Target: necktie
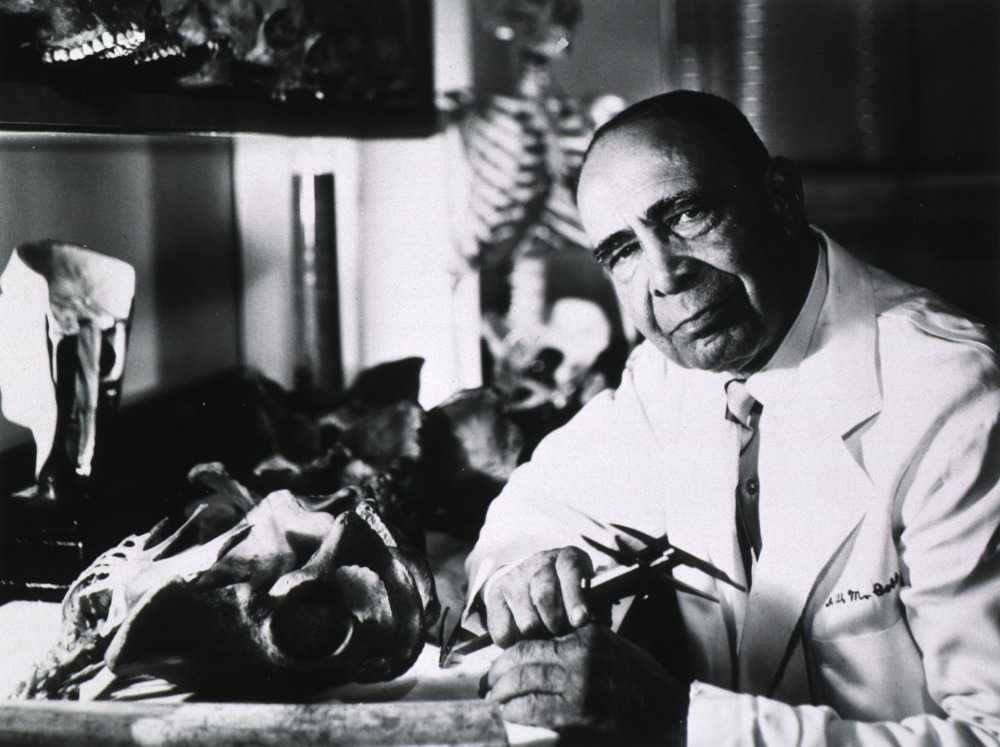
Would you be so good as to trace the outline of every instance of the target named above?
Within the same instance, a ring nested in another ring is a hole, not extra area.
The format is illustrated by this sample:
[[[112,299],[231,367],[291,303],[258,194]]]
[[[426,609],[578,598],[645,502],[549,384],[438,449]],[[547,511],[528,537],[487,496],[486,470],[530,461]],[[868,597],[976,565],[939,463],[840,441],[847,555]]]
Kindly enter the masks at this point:
[[[757,430],[762,405],[752,397],[746,387],[745,379],[731,379],[725,386],[727,405],[726,417],[740,428],[740,448],[738,478],[736,493],[736,525],[748,588],[750,584],[754,559],[759,557],[762,545],[759,520],[759,493],[760,489],[757,468],[759,445]]]

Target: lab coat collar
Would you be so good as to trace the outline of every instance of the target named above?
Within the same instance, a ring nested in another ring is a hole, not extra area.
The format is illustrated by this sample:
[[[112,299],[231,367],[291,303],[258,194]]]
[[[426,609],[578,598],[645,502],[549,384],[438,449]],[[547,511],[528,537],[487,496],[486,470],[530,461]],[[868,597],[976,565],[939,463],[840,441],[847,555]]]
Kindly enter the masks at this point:
[[[805,393],[817,420],[830,423],[842,437],[880,411],[882,403],[882,392],[877,366],[877,337],[875,296],[869,273],[863,264],[822,232],[817,231],[825,243],[829,275],[826,301],[814,331],[808,355],[800,368],[802,381],[811,389]]]
[[[802,307],[775,353],[762,369],[750,375],[746,382],[747,390],[759,402],[766,406],[768,402],[779,402],[785,397],[797,374],[800,366],[808,353],[827,292],[828,276],[825,242],[821,241],[811,284]]]

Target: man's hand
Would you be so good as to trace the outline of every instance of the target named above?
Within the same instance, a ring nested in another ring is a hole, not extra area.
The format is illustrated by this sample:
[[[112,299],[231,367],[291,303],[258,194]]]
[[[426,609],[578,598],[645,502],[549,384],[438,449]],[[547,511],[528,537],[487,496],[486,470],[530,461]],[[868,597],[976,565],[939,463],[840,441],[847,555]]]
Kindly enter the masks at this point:
[[[581,589],[581,580],[593,576],[593,567],[588,555],[577,547],[565,547],[560,549],[540,552],[507,571],[493,583],[488,585],[484,599],[488,630],[493,641],[499,646],[505,648],[522,639],[538,638],[564,634],[588,622],[590,617]]]
[[[611,742],[683,744],[683,724],[688,704],[688,686],[673,677],[647,653],[603,626],[592,624],[556,639],[521,641],[499,656],[485,677],[486,699],[500,704],[504,720],[552,728],[562,732],[579,733]]]

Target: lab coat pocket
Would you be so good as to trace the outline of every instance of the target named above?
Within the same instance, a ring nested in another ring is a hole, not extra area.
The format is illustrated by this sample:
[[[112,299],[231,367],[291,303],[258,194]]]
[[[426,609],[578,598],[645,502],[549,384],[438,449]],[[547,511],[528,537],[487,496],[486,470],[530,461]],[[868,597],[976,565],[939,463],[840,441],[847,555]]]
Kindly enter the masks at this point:
[[[925,711],[929,700],[919,652],[911,635],[905,616],[897,609],[896,619],[888,627],[823,639],[810,636],[808,658],[819,703],[832,706],[842,718],[868,720],[896,720]]]
[[[855,582],[848,574],[836,582],[825,595],[814,602],[815,610],[809,629],[810,637],[819,641],[874,634],[892,627],[902,617],[902,607],[899,597],[902,580],[898,570],[878,572],[875,581],[868,574]]]

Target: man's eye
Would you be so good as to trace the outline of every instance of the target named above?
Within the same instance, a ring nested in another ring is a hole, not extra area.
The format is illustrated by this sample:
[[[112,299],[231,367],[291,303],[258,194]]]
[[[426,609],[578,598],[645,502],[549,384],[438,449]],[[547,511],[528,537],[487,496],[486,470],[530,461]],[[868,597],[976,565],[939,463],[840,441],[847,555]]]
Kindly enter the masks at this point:
[[[707,211],[701,208],[691,208],[684,211],[675,217],[675,225],[683,225],[696,222],[702,219],[707,215]]]
[[[633,242],[620,247],[610,254],[607,259],[607,266],[612,269],[619,263],[631,257],[639,248],[638,242]]]
[[[670,229],[675,233],[686,238],[693,238],[706,232],[715,225],[714,211],[705,207],[691,207],[679,213],[674,214],[670,221]]]

